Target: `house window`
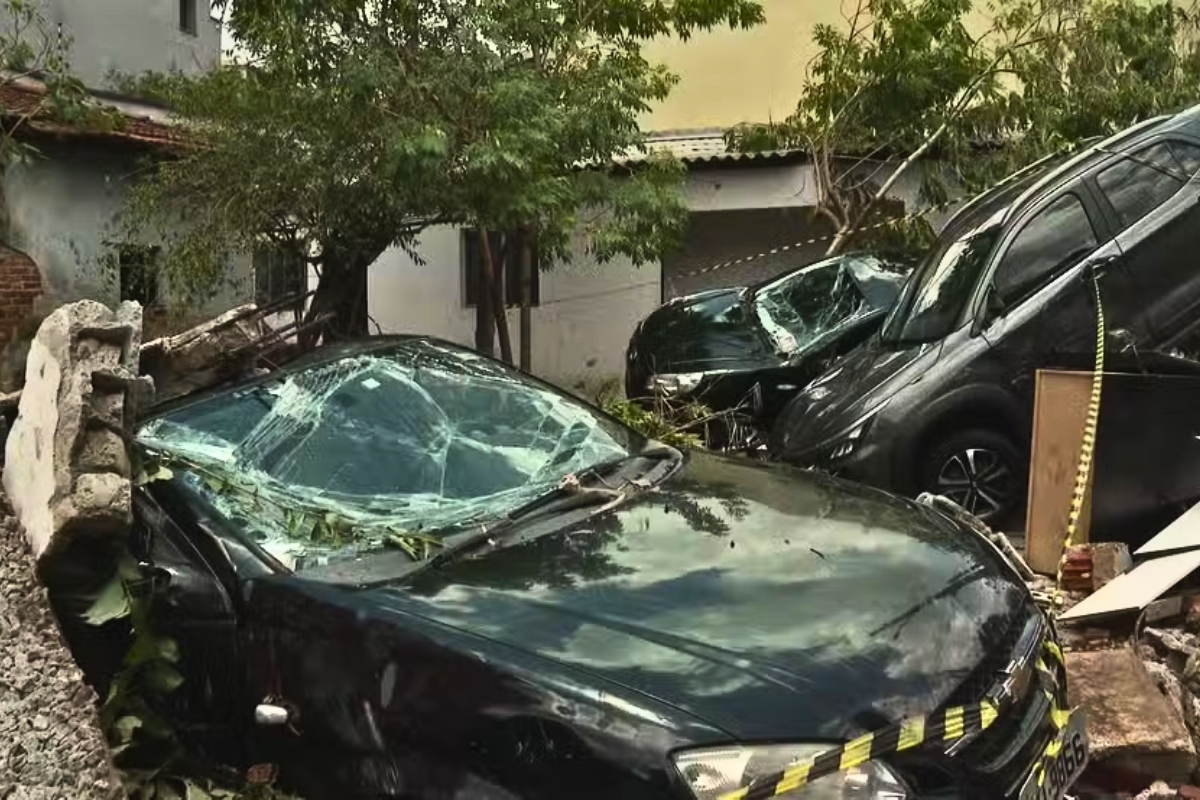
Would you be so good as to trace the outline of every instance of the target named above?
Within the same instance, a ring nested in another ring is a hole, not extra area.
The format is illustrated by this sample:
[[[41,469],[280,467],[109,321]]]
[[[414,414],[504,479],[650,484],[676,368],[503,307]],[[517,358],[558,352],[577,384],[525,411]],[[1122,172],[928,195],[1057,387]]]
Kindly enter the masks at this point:
[[[500,262],[502,266],[498,271],[497,278],[502,281],[502,289],[506,305],[510,307],[519,307],[521,302],[520,261],[524,238],[518,233],[507,234],[489,231],[489,240],[493,262]],[[481,283],[481,238],[478,230],[468,229],[463,231],[464,303],[471,308],[477,304]],[[540,305],[540,260],[537,248],[534,244],[531,248],[531,274],[530,301],[532,306]]]
[[[161,252],[161,247],[131,244],[124,244],[117,247],[117,255],[119,270],[120,296],[121,301],[138,301],[144,308],[157,305],[160,301],[158,282],[159,260]]]
[[[257,302],[262,305],[304,294],[307,282],[307,261],[298,250],[267,246],[256,249],[253,255],[253,264]]]
[[[179,4],[179,28],[183,33],[194,36],[198,34],[197,9],[197,4],[196,0],[178,0]]]

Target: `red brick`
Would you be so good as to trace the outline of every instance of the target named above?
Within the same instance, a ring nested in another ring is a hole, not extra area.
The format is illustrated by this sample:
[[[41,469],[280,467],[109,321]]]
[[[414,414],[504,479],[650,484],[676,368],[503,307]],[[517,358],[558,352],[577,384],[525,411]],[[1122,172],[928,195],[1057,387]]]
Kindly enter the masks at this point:
[[[18,325],[32,312],[35,302],[43,294],[40,273],[35,263],[23,254],[8,251],[0,255],[0,350],[8,343]]]

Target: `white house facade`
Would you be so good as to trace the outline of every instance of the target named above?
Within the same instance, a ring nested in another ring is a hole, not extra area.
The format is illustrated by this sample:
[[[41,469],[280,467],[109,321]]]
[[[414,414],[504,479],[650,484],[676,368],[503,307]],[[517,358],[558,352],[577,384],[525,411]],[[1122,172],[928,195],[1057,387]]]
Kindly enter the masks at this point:
[[[539,274],[538,303],[532,310],[532,373],[570,389],[588,389],[621,376],[626,345],[639,321],[668,298],[703,289],[752,283],[819,259],[828,245],[826,240],[711,271],[705,268],[829,234],[810,211],[817,198],[813,169],[803,153],[734,154],[726,152],[721,131],[690,131],[655,135],[651,144],[671,151],[689,166],[683,191],[692,214],[680,248],[658,262],[637,266],[620,259],[599,265],[578,237],[573,258]],[[416,248],[424,263],[418,263],[398,248],[387,251],[370,269],[368,310],[383,333],[426,333],[468,346],[474,343],[475,311],[469,300],[465,233],[447,225],[424,231]],[[898,180],[893,195],[911,209],[916,202],[915,181]],[[514,353],[519,349],[518,310],[508,310]]]

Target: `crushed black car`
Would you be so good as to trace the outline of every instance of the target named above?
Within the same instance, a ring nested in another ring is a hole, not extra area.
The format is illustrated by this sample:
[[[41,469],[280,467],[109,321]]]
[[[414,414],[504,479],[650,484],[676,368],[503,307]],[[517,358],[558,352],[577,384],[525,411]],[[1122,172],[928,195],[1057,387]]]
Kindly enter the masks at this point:
[[[834,360],[875,334],[899,293],[913,261],[905,257],[852,253],[818,261],[752,286],[718,289],[672,299],[651,313],[636,329],[626,351],[625,394],[644,405],[697,401],[710,411],[723,413],[736,424],[712,424],[704,439],[715,449],[753,447],[757,432],[767,430],[787,401]]]
[[[171,701],[171,716],[196,752],[220,752],[223,763],[279,765],[282,784],[311,800],[326,798],[710,799],[736,792],[762,776],[904,719],[1000,697],[1005,701],[992,725],[970,736],[929,737],[923,745],[822,778],[790,795],[799,798],[1008,798],[1038,793],[1036,765],[1049,766],[1058,795],[1083,766],[1053,767],[1043,756],[1057,735],[1052,711],[1066,702],[1065,671],[1042,657],[1054,644],[1054,629],[1010,564],[986,537],[925,505],[790,467],[680,451],[648,440],[589,405],[489,358],[429,338],[383,337],[317,350],[271,373],[161,406],[136,432],[142,457],[157,477],[136,489],[133,550],[156,584],[156,626],[178,642],[185,679]]]
[[[800,466],[813,467],[910,496],[925,491],[942,494],[996,525],[1011,520],[1025,499],[1036,372],[1040,369],[1091,370],[1097,338],[1096,280],[1102,299],[1109,368],[1195,375],[1195,365],[1163,355],[1194,339],[1200,327],[1200,276],[1192,255],[1200,244],[1200,106],[1178,114],[1153,119],[1072,153],[1047,158],[969,202],[948,222],[934,247],[913,273],[879,334],[800,392],[778,417],[768,446],[775,457]]]

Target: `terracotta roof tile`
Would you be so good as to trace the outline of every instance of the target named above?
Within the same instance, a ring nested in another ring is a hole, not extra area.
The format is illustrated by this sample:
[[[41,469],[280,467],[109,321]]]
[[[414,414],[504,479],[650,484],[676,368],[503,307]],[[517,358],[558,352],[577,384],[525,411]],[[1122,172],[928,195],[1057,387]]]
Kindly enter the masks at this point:
[[[26,123],[32,129],[40,132],[73,137],[107,139],[170,147],[185,146],[189,140],[187,133],[178,127],[162,121],[139,116],[126,112],[118,112],[122,118],[122,124],[111,130],[89,129],[51,120],[40,108],[46,94],[44,89],[8,82],[0,84],[0,115],[6,118],[30,116]],[[102,100],[96,100],[97,104],[104,104]]]

